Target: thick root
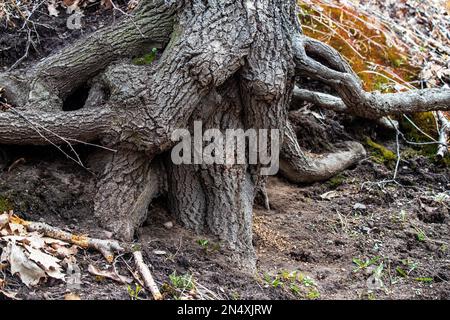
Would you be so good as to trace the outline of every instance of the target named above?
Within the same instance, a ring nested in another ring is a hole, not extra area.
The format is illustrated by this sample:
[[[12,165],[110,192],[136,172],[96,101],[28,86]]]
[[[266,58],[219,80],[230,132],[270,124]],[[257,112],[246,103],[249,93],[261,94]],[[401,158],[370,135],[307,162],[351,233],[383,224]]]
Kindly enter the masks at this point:
[[[149,204],[154,198],[158,196],[164,187],[164,177],[158,161],[152,161],[149,157],[142,153],[126,149],[119,149],[117,153],[113,154],[106,154],[102,162],[105,164],[104,172],[101,176],[97,184],[98,190],[94,200],[94,212],[101,226],[111,231],[119,238],[125,241],[131,241],[135,234],[136,229],[145,221]]]
[[[357,142],[347,142],[347,148],[343,150],[325,155],[314,155],[302,151],[299,145],[292,126],[289,123],[285,135],[285,139],[280,158],[280,170],[282,175],[292,182],[297,183],[309,183],[327,180],[344,170],[353,165],[366,156],[366,152],[363,146]]]
[[[369,119],[376,119],[386,116],[396,114],[444,110],[450,110],[450,89],[428,89],[403,92],[392,94],[382,94],[378,92],[368,92],[364,91],[361,81],[352,70],[348,64],[336,50],[324,44],[300,35],[294,39],[294,47],[297,75],[300,76],[313,78],[331,86],[340,98],[320,93],[297,90],[297,96],[302,96],[321,105],[340,111],[344,110],[349,113]]]

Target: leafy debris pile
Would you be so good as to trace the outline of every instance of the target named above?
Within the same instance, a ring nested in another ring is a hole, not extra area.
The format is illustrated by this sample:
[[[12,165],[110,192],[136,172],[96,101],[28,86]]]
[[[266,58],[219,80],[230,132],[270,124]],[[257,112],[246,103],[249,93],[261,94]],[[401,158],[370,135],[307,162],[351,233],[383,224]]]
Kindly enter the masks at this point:
[[[354,0],[351,1],[358,11],[374,16],[378,20],[399,39],[401,40],[408,51],[411,58],[417,65],[422,67],[422,71],[420,77],[425,83],[425,85],[432,87],[439,87],[446,83],[450,83],[450,0],[430,0],[426,1],[418,0]]]
[[[78,251],[78,247],[63,241],[46,237],[36,232],[28,232],[27,228],[23,225],[22,220],[11,213],[4,213],[0,215],[0,242],[1,254],[0,259],[1,271],[9,267],[11,274],[19,277],[22,283],[28,287],[35,286],[49,278],[66,281],[66,274],[63,270],[67,270],[68,266],[74,263],[74,258]]]

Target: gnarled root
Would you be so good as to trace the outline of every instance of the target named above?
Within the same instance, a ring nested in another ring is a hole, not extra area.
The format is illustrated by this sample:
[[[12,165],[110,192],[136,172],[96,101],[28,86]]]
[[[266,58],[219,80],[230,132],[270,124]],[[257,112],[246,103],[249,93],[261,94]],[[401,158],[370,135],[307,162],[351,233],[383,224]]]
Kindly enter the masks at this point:
[[[344,170],[353,165],[366,156],[366,152],[363,146],[357,142],[347,142],[347,148],[340,151],[324,155],[314,155],[303,151],[299,145],[294,131],[291,125],[289,124],[285,133],[285,138],[280,159],[280,170],[283,176],[292,182],[297,183],[309,183],[327,180]]]
[[[109,153],[104,155],[103,163],[105,164],[104,170],[97,183],[98,190],[94,200],[94,213],[101,225],[113,232],[118,237],[126,241],[130,241],[133,239],[136,229],[146,220],[148,207],[151,201],[163,192],[165,182],[164,173],[158,160],[151,160],[144,153],[121,148],[114,154]]]
[[[385,116],[397,114],[443,110],[450,110],[450,89],[428,89],[388,94],[382,94],[378,92],[364,92],[361,81],[355,74],[349,65],[336,50],[322,43],[304,36],[297,36],[294,40],[294,47],[297,75],[301,77],[310,77],[332,87],[338,97],[323,93],[319,93],[300,88],[296,93],[298,99],[302,97],[309,101],[316,102],[322,107],[332,109],[336,111],[350,113],[354,115],[370,119],[378,119]]]

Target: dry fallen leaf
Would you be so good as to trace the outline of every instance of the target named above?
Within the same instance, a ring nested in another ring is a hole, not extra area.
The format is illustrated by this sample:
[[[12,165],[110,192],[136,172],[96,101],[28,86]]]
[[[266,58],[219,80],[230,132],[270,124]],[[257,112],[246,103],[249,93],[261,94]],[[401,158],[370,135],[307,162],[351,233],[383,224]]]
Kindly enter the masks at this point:
[[[11,274],[18,274],[22,282],[28,287],[32,286],[37,285],[42,278],[46,278],[45,272],[34,262],[29,259],[26,254],[24,250],[19,246],[12,242],[8,242],[7,246],[3,251],[1,256],[0,261],[5,262],[9,262]]]
[[[59,12],[56,7],[56,0],[52,0],[48,2],[47,7],[48,11],[50,16],[58,17],[59,13]]]
[[[111,0],[101,0],[101,5],[107,9],[111,9],[113,6]]]
[[[77,300],[81,300],[80,296],[76,294],[72,293],[69,293],[64,296],[64,300],[72,301]]]
[[[0,229],[2,229],[9,221],[9,215],[6,213],[2,213],[4,214],[0,214]]]
[[[10,221],[7,225],[11,233],[11,234],[18,235],[22,235],[26,233],[26,228],[22,225],[17,223],[11,222]]]
[[[67,278],[66,282],[67,286],[67,289],[72,290],[80,290],[82,282],[81,281],[81,270],[76,261],[75,257],[72,256],[65,259],[64,259],[63,263],[67,265],[66,271],[67,273]]]
[[[330,191],[328,192],[327,192],[321,195],[320,197],[325,200],[330,200],[339,196],[339,193],[335,191]]]
[[[120,283],[129,284],[133,282],[133,279],[123,276],[119,275],[116,273],[112,271],[106,270],[100,270],[94,266],[90,264],[88,267],[88,272],[96,276],[97,276],[110,279]]]
[[[74,245],[70,246],[72,247],[67,247],[56,243],[50,246],[52,247],[46,250],[50,251],[53,254],[61,258],[65,258],[67,257],[76,255],[78,251],[78,247]]]
[[[49,277],[65,281],[66,275],[62,267],[67,265],[67,275],[71,275],[68,268],[76,264],[75,256],[78,251],[78,246],[59,240],[45,237],[38,232],[28,232],[25,223],[11,213],[4,213],[0,215],[0,244],[7,244],[2,253],[0,261],[0,267],[3,268],[9,267],[13,275],[18,274],[23,283],[29,287],[38,284],[42,278]],[[75,261],[71,264],[67,263],[68,257]],[[60,259],[65,259],[63,264]],[[82,281],[78,279],[78,285]]]
[[[29,259],[35,262],[41,267],[45,270],[45,271],[50,277],[62,280],[64,280],[66,275],[62,272],[62,268],[59,264],[60,260],[54,257],[39,250],[33,248],[29,246],[24,246],[29,253]]]
[[[81,10],[79,6],[80,2],[80,0],[75,0],[73,1],[67,2],[72,4],[68,5],[66,5],[66,11],[68,14],[72,14],[74,12],[79,12]]]
[[[75,0],[63,0],[63,4],[66,6],[70,6],[74,4]]]

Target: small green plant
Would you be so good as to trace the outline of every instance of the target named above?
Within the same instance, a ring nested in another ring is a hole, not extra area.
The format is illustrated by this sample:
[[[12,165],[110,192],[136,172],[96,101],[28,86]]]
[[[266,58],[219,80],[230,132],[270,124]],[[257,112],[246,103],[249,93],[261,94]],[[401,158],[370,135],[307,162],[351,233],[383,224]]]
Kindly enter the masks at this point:
[[[295,283],[291,283],[289,287],[292,293],[299,296],[301,295],[301,291],[300,287],[296,284]]]
[[[205,239],[201,239],[196,242],[203,248],[207,248],[209,245],[209,241]]]
[[[314,280],[307,276],[305,276],[301,274],[299,277],[299,281],[306,287],[311,287],[316,286]]]
[[[318,288],[312,288],[307,294],[307,299],[311,300],[315,300],[320,298],[320,292],[316,289]]]
[[[133,64],[138,65],[149,65],[153,63],[156,58],[158,50],[157,48],[153,48],[151,52],[141,57],[140,57],[133,59]]]
[[[240,300],[240,296],[239,293],[236,292],[232,292],[231,295],[231,299],[234,300]]]
[[[364,261],[360,259],[356,258],[353,258],[353,263],[358,267],[353,270],[355,273],[368,268],[369,267],[377,263],[380,259],[380,258],[381,257],[377,256],[371,259],[367,259]]]
[[[199,239],[198,241],[197,239],[197,243],[208,255],[208,253],[212,253],[220,251],[221,247],[221,245],[219,242],[215,243],[216,242],[210,242],[209,240],[203,239]]]
[[[450,200],[450,195],[446,193],[440,193],[434,196],[434,201],[438,203],[442,203],[441,204],[445,202]]]
[[[426,283],[431,283],[435,280],[433,278],[427,277],[418,277],[420,278],[415,278],[414,280],[419,282]]]
[[[272,278],[269,274],[265,274],[264,277],[265,282],[274,288],[277,288],[283,286],[284,284],[279,276],[276,276],[273,280]]]
[[[317,299],[320,297],[320,293],[317,288],[317,286],[313,279],[297,271],[291,271],[283,270],[277,274],[274,278],[267,274],[264,275],[264,279],[267,284],[274,288],[282,288],[289,291],[296,296],[308,299]]]
[[[371,301],[372,301],[376,300],[376,296],[375,293],[371,292],[370,291],[367,295],[367,299]]]
[[[176,271],[174,271],[170,276],[169,274],[169,279],[173,287],[177,289],[184,290],[191,290],[195,288],[192,275],[188,274],[181,275],[177,275]]]
[[[407,278],[408,277],[408,273],[402,268],[401,267],[397,267],[396,270],[397,274],[401,277],[403,278]]]
[[[425,242],[427,237],[426,236],[425,232],[421,229],[420,228],[416,228],[416,239],[420,242]]]
[[[128,285],[127,290],[129,295],[132,301],[133,300],[138,300],[139,298],[139,293],[141,292],[142,288],[140,285],[135,285],[137,286],[133,289],[130,285]]]
[[[405,223],[408,219],[408,214],[405,210],[401,210],[398,214],[398,215],[395,220],[397,222],[401,223]]]

